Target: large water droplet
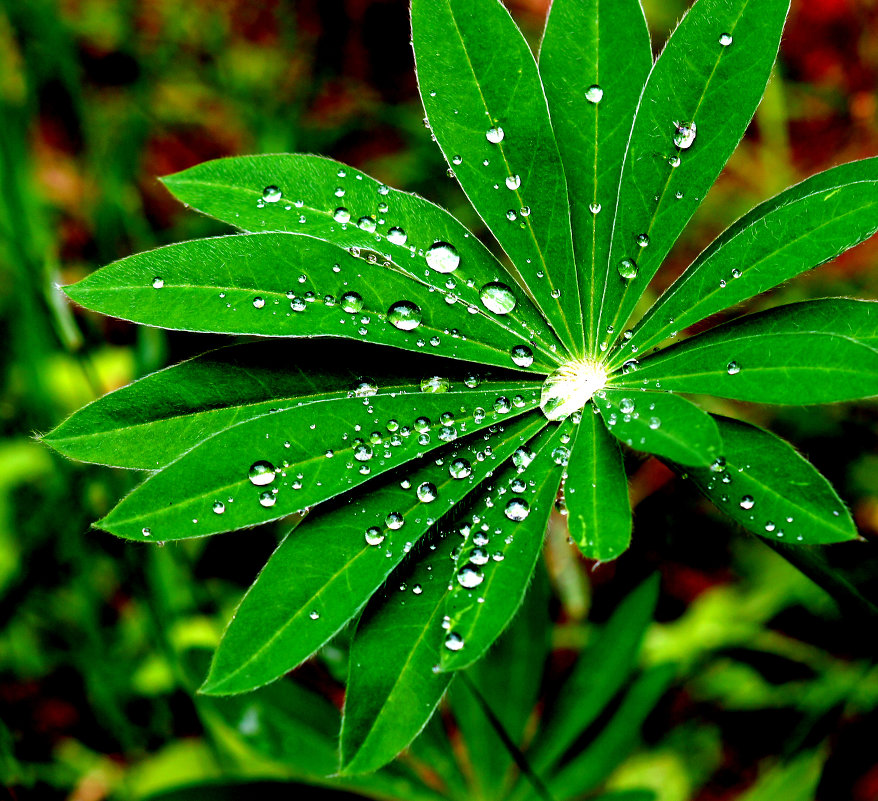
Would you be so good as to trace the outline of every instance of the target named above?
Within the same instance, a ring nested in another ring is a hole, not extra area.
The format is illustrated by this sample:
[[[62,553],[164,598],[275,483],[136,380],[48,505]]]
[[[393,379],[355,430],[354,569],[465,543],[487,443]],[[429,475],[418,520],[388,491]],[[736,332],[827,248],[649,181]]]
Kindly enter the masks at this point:
[[[430,482],[424,482],[418,486],[416,490],[416,495],[421,502],[428,503],[432,502],[437,498],[438,492],[436,485]]]
[[[602,207],[600,203],[596,202],[592,202],[589,206],[589,210],[590,210],[592,214],[597,214],[601,212]]]
[[[405,521],[403,516],[397,512],[393,512],[386,515],[385,522],[386,526],[392,530],[397,530],[403,526]]]
[[[509,176],[505,179],[505,183],[508,189],[515,190],[519,188],[521,183],[521,179],[519,175],[515,174]]]
[[[346,292],[341,296],[340,303],[343,310],[348,313],[356,313],[362,310],[364,305],[363,299],[357,292]]]
[[[585,92],[585,96],[588,101],[594,104],[598,104],[602,100],[604,93],[601,87],[595,84],[590,86]]]
[[[460,634],[453,632],[449,632],[444,641],[444,647],[448,650],[455,652],[461,650],[464,646],[464,641]]]
[[[724,47],[730,46],[733,42],[733,37],[728,33],[722,33],[719,38],[719,43]]]
[[[271,185],[263,188],[262,197],[263,201],[269,203],[274,203],[279,201],[282,197],[282,191],[277,186]]]
[[[471,464],[468,460],[461,458],[455,458],[449,465],[449,473],[452,478],[457,479],[462,479],[471,475],[472,471]]]
[[[437,272],[445,274],[450,273],[457,269],[460,263],[460,256],[453,246],[445,242],[437,241],[426,251],[425,256],[426,261],[429,267]]]
[[[387,234],[387,240],[393,244],[400,245],[404,245],[408,238],[406,233],[401,227],[391,227]]]
[[[516,307],[516,299],[510,287],[500,282],[490,282],[482,287],[480,294],[480,298],[484,306],[490,311],[496,314],[508,314]]]
[[[741,498],[740,504],[739,504],[742,509],[748,510],[752,508],[755,504],[753,497],[748,495],[746,495]]]
[[[696,138],[697,129],[695,121],[689,122],[675,122],[675,132],[673,136],[673,141],[675,146],[682,150],[690,149]]]
[[[535,457],[534,452],[526,446],[521,446],[513,453],[512,460],[516,468],[523,470],[529,466]]]
[[[500,127],[491,127],[486,133],[486,139],[493,144],[498,144],[503,140],[505,135],[503,129]]]
[[[377,527],[373,526],[368,528],[365,533],[365,540],[368,545],[373,546],[379,545],[385,540],[385,536],[381,530]]]
[[[164,280],[160,277],[156,276],[152,282],[152,288],[159,289],[164,287]]]
[[[481,584],[484,580],[484,576],[480,570],[471,565],[467,564],[458,571],[457,576],[458,583],[465,588],[471,589]]]
[[[333,217],[336,222],[344,224],[349,222],[351,217],[350,213],[347,209],[343,207],[339,207],[334,210]]]
[[[528,503],[522,498],[513,498],[508,501],[504,510],[505,516],[509,519],[516,522],[520,522],[527,518],[530,511]]]
[[[249,469],[249,478],[252,484],[259,486],[264,486],[273,482],[275,478],[275,467],[268,461],[261,460],[253,463]]]
[[[363,462],[368,461],[373,458],[373,451],[370,445],[361,440],[355,441],[353,451],[353,455],[356,460]]]
[[[734,375],[740,372],[740,368],[739,364],[735,361],[730,361],[727,366],[727,373],[730,375]]]
[[[356,397],[369,397],[377,394],[378,390],[377,386],[373,383],[369,381],[362,381],[357,385],[353,391],[353,395]]]
[[[415,304],[409,301],[402,300],[396,302],[389,308],[387,316],[392,325],[401,330],[408,331],[412,330],[418,327],[422,320],[422,315],[421,308]]]
[[[533,363],[534,359],[533,354],[529,347],[522,345],[516,345],[511,349],[510,354],[513,363],[520,367],[530,367]]]
[[[223,514],[225,511],[225,507],[224,503],[220,501],[217,501],[213,503],[212,509],[215,514]]]
[[[376,221],[372,217],[368,216],[364,216],[358,219],[357,225],[360,229],[368,233],[373,233],[376,229]]]
[[[620,261],[617,267],[619,275],[626,280],[631,280],[636,278],[638,272],[636,263],[633,260],[626,258]]]
[[[433,376],[422,379],[420,383],[420,388],[421,392],[430,393],[442,393],[447,392],[450,388],[450,382],[447,378],[439,376]]]

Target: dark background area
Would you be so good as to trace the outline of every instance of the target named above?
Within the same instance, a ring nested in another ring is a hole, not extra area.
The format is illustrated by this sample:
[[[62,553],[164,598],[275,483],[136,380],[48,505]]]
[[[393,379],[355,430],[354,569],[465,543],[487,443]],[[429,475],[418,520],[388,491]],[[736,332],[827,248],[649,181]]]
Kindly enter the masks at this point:
[[[220,338],[148,329],[72,309],[54,286],[73,282],[108,261],[169,242],[224,232],[222,227],[179,206],[155,179],[207,159],[249,153],[313,151],[347,162],[390,184],[437,201],[485,236],[423,124],[409,43],[408,12],[405,0],[152,0],[1,0],[0,5],[0,617],[0,775],[10,799],[137,799],[178,783],[228,775],[172,657],[182,647],[213,646],[238,599],[276,543],[275,531],[231,535],[159,549],[126,544],[88,527],[138,480],[132,473],[66,462],[33,440],[82,404],[153,370],[217,345]],[[672,659],[681,665],[679,679],[646,723],[644,746],[612,776],[611,787],[649,786],[665,801],[741,799],[765,772],[805,749],[817,749],[820,800],[878,800],[876,619],[850,589],[869,597],[878,573],[878,408],[875,403],[815,408],[769,408],[712,401],[712,408],[767,426],[789,439],[828,476],[851,507],[865,542],[830,548],[822,579],[834,598],[757,540],[736,529],[657,462],[631,458],[636,547],[616,565],[586,565],[566,544],[563,517],[554,518],[546,555],[554,592],[555,652],[547,670],[547,686],[589,634],[589,620],[603,620],[621,593],[651,565],[660,565],[663,580],[657,620],[643,648],[644,665]],[[752,205],[810,174],[843,162],[878,154],[878,4],[870,0],[794,0],[776,73],[748,134],[675,250],[654,289],[661,290],[718,233]],[[878,298],[878,246],[874,239],[832,263],[751,302],[748,310],[823,295]],[[644,0],[656,52],[686,4],[680,0]],[[507,5],[535,47],[548,3],[522,0]],[[308,680],[340,700],[331,653],[306,669]]]

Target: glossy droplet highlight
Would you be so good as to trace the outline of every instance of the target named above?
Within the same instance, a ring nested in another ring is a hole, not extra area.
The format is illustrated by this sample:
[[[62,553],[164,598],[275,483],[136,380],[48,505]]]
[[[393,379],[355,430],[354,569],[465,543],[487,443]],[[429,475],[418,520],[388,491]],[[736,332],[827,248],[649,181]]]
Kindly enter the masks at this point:
[[[447,392],[450,388],[450,381],[446,378],[439,376],[433,376],[422,379],[420,383],[420,388],[421,392],[430,393],[442,393]]]
[[[697,127],[694,121],[689,122],[675,122],[675,132],[673,136],[674,145],[681,150],[687,150],[692,146],[696,138],[697,131]]]
[[[392,512],[387,515],[385,519],[385,525],[392,530],[397,530],[403,526],[405,521],[402,515],[396,512]]]
[[[409,301],[402,300],[394,303],[389,309],[387,315],[388,319],[393,326],[400,330],[406,331],[410,331],[418,327],[422,321],[422,312],[420,307]]]
[[[483,286],[480,292],[480,298],[484,306],[493,313],[502,315],[510,313],[516,307],[516,299],[510,287],[500,282],[492,282]]]
[[[450,273],[456,270],[460,263],[460,256],[454,247],[448,243],[440,241],[436,241],[425,253],[425,258],[428,266],[435,271],[444,274]]]
[[[252,464],[248,472],[249,479],[252,484],[258,486],[264,486],[273,482],[275,478],[275,468],[269,461],[261,460]]]

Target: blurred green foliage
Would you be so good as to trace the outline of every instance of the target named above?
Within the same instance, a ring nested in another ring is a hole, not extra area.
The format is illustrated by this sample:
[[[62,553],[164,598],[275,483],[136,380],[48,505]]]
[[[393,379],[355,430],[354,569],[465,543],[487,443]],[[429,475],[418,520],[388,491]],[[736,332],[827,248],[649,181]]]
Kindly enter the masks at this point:
[[[480,231],[422,125],[408,49],[408,17],[404,0],[240,0],[138,3],[128,0],[3,0],[0,9],[0,365],[0,777],[10,799],[223,799],[288,797],[299,774],[241,746],[241,734],[192,692],[199,678],[190,661],[218,641],[219,628],[277,540],[272,529],[156,548],[122,543],[88,529],[134,481],[132,474],[65,462],[32,438],[93,397],[217,343],[217,338],[183,337],[72,311],[54,289],[113,259],[166,242],[216,233],[217,224],[178,209],[154,178],[224,154],[294,151],[326,154],[368,170],[384,182],[424,194]],[[653,461],[631,464],[639,536],[631,553],[614,566],[587,565],[567,546],[563,518],[554,518],[546,555],[554,596],[551,652],[544,666],[542,709],[618,599],[655,565],[662,569],[661,601],[640,658],[643,667],[677,663],[676,683],[645,721],[641,747],[607,778],[607,789],[651,788],[661,801],[872,799],[878,797],[878,768],[870,745],[878,720],[878,688],[871,608],[878,571],[878,408],[865,404],[821,409],[745,409],[743,414],[795,441],[848,499],[866,541],[800,560],[803,573],[820,578],[834,598],[760,542],[735,536],[696,494]],[[753,204],[813,171],[878,152],[878,6],[869,0],[795,0],[779,67],[749,134],[670,259],[660,283],[666,286],[708,240]],[[331,736],[342,695],[345,637],[273,690],[301,724]],[[875,241],[756,302],[752,308],[826,295],[878,296]],[[473,769],[459,733],[432,726],[398,769],[424,773],[451,742],[453,770]],[[537,43],[546,0],[509,2],[533,43]],[[645,2],[660,41],[686,4],[681,0]],[[485,692],[502,718],[503,693]],[[578,744],[584,748],[599,733],[588,728]],[[382,796],[406,797],[404,783]]]

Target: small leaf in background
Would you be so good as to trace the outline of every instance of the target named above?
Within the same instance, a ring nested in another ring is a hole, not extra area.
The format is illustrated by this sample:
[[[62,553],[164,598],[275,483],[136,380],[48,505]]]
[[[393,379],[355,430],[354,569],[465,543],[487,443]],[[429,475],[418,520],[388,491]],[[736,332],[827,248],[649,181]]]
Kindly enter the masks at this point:
[[[856,539],[857,533],[851,515],[827,480],[786,442],[761,428],[731,419],[715,416],[723,441],[723,454],[709,469],[691,469],[687,472],[699,488],[716,506],[750,531],[766,538],[801,544],[823,544]]]

